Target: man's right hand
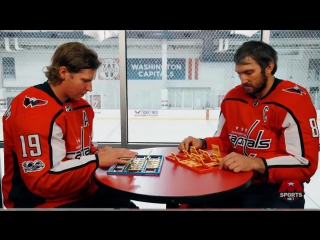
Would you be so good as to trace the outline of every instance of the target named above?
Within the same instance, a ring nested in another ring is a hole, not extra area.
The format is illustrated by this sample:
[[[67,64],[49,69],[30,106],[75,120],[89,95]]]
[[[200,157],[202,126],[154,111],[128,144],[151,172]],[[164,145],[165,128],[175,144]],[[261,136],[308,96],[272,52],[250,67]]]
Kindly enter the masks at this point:
[[[129,161],[123,160],[120,158],[134,158],[138,153],[125,148],[109,148],[99,152],[95,154],[97,154],[99,159],[99,167],[107,167],[111,166],[115,164],[125,164]]]
[[[202,147],[202,141],[200,139],[190,136],[188,137],[181,142],[178,147],[179,150],[182,151],[184,150],[189,151],[191,146],[196,147],[194,148],[198,149]]]

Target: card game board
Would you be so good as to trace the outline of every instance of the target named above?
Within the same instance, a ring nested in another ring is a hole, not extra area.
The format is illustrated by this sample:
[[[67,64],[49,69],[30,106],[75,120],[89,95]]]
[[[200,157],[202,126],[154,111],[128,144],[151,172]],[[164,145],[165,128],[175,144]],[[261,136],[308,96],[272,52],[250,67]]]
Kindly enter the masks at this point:
[[[220,161],[222,160],[222,156],[219,149],[219,146],[215,145],[211,145],[213,150],[206,150],[198,149],[198,150],[193,147],[190,148],[190,152],[184,151],[180,152],[176,154],[172,152],[171,155],[167,156],[166,155],[166,159],[172,161],[181,166],[189,169],[196,172],[201,173],[206,173],[215,171],[217,166],[218,166]]]
[[[117,164],[112,166],[107,170],[107,174],[110,175],[160,175],[164,159],[164,155],[152,155],[148,154],[150,155],[138,155],[134,158],[129,159],[125,159],[129,162],[126,164]]]

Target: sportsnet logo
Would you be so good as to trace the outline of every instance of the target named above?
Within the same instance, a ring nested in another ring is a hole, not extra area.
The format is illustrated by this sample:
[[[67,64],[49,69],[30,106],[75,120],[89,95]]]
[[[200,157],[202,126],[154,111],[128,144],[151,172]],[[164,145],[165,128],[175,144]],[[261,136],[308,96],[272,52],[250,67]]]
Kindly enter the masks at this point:
[[[281,186],[279,190],[280,196],[280,198],[283,198],[284,200],[293,201],[303,197],[304,190],[303,189],[300,184],[297,180],[287,180],[283,181]]]

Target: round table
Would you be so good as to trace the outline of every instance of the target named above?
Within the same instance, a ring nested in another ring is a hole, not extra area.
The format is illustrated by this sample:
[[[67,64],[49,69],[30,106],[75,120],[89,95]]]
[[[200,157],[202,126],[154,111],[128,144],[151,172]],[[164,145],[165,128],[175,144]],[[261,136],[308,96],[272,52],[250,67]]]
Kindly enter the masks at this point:
[[[151,176],[127,175],[107,175],[106,169],[98,168],[94,175],[99,183],[113,190],[118,194],[134,200],[157,203],[168,203],[173,202],[182,204],[186,204],[198,201],[211,199],[216,200],[234,195],[250,186],[252,182],[253,171],[236,173],[216,167],[214,171],[209,173],[198,173],[165,159],[163,163],[160,175]],[[158,147],[160,148],[150,148],[135,150],[140,155],[147,155],[152,150],[152,155],[159,155],[168,156],[171,152],[178,153],[179,151],[177,147]]]

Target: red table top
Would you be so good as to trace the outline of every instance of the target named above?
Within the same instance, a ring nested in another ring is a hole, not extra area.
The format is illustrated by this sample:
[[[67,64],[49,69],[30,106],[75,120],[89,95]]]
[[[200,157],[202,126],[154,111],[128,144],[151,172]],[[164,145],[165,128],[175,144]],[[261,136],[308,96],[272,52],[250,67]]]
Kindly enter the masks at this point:
[[[138,200],[134,195],[141,196],[151,202],[157,202],[156,198],[180,199],[191,197],[201,197],[231,191],[243,187],[244,189],[250,185],[253,174],[253,171],[236,173],[226,170],[220,170],[217,166],[212,173],[198,173],[178,165],[171,161],[165,159],[162,168],[160,175],[156,176],[139,176],[117,175],[107,175],[106,170],[100,168],[96,170],[95,177],[99,182],[112,188],[123,192],[130,193],[131,199]],[[135,150],[142,155],[146,155],[153,149],[151,156],[152,155],[163,155],[164,157],[169,156],[171,152],[178,153],[179,151],[177,147],[161,147],[161,148],[151,148]]]

